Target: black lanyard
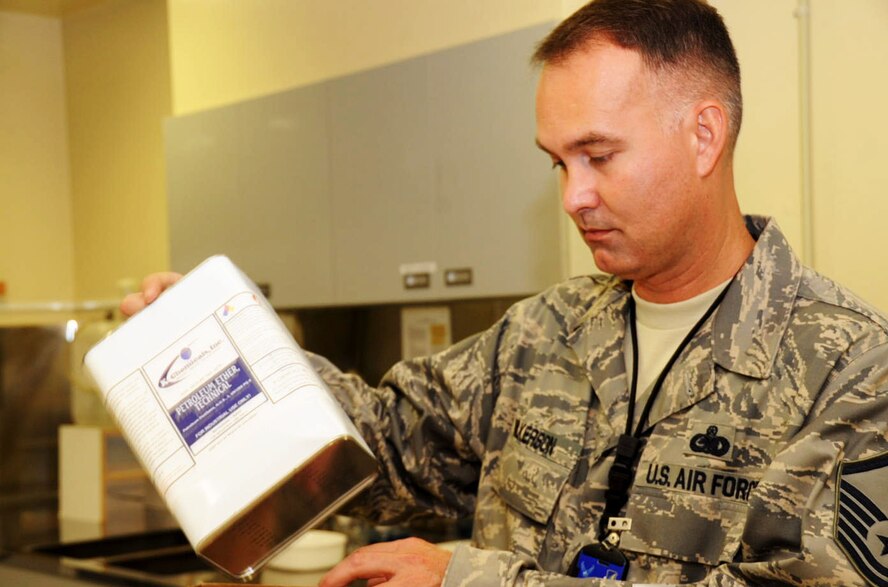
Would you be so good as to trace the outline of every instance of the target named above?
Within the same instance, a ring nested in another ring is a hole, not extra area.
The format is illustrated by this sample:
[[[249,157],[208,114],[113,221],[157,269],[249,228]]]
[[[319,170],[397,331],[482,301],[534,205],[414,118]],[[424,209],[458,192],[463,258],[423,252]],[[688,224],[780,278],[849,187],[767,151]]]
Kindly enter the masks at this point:
[[[646,430],[646,423],[653,405],[671,368],[697,332],[712,314],[724,298],[729,288],[728,284],[680,343],[659,375],[646,401],[634,433],[632,433],[637,390],[639,367],[635,301],[630,292],[628,315],[629,320],[633,358],[633,368],[625,433],[620,435],[616,449],[615,460],[608,473],[608,488],[605,492],[605,506],[599,525],[599,539],[605,539],[609,519],[618,515],[628,500],[629,492],[634,476],[635,462],[639,454],[644,437],[650,434],[650,430]]]

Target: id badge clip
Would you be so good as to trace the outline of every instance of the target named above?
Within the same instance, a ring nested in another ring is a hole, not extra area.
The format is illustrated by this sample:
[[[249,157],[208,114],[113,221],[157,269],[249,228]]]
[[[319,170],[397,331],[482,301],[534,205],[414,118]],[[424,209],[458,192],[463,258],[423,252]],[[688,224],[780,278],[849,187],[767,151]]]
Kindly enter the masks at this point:
[[[620,580],[624,580],[628,572],[629,563],[626,557],[618,548],[620,531],[629,529],[631,521],[625,518],[614,518],[609,521],[609,532],[603,543],[589,544],[580,549],[571,565],[568,574],[573,577],[584,578],[598,578]]]

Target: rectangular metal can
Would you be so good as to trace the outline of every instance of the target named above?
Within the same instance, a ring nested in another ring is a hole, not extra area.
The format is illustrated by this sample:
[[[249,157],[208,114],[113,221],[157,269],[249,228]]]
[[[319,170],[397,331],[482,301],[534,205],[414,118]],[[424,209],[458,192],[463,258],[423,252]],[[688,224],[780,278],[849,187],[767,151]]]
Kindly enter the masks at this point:
[[[306,530],[313,527],[372,482],[378,467],[370,450],[258,288],[225,256],[214,256],[205,261],[88,352],[84,360],[87,372],[93,377],[111,414],[197,553],[223,571],[237,578],[249,578],[270,558]]]

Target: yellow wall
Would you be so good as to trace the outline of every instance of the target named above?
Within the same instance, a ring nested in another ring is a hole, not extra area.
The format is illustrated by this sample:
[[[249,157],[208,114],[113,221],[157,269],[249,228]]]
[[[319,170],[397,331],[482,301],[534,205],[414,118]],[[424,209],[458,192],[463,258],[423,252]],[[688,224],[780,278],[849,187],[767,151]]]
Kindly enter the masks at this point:
[[[215,0],[169,0],[169,9],[173,110],[178,115],[234,102],[341,75],[559,18],[562,14],[562,0],[352,0]]]
[[[735,183],[742,210],[747,213],[764,214],[775,218],[796,251],[800,253],[802,244],[798,85],[798,57],[797,22],[794,16],[797,0],[716,0],[711,3],[720,11],[732,36],[741,66],[741,82],[744,100],[744,117],[735,157]]]
[[[816,238],[814,249],[815,267],[851,288],[858,294],[884,311],[888,311],[888,262],[885,258],[888,217],[888,133],[888,75],[888,2],[880,0],[812,0],[812,106],[814,222]]]
[[[7,283],[7,301],[11,303],[70,299],[74,290],[71,215],[64,92],[64,76],[61,27],[57,19],[38,16],[0,12],[0,179],[0,279]],[[10,319],[0,313],[0,324]]]
[[[166,269],[168,262],[168,228],[162,130],[162,120],[171,113],[170,80],[166,2],[162,0],[112,0],[104,4],[66,16],[63,20],[74,230],[76,293],[80,298],[104,298],[117,296],[117,280],[128,277],[139,278],[150,272]]]

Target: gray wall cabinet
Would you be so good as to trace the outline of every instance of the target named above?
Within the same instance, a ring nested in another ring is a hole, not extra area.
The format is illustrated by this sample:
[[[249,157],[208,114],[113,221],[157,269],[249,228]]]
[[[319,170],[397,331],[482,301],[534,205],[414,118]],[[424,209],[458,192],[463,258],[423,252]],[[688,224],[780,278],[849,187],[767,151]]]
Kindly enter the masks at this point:
[[[563,277],[557,178],[534,144],[534,100],[536,75],[527,62],[534,45],[551,27],[547,24],[262,98],[168,120],[166,126],[172,268],[184,272],[211,254],[226,253],[256,281],[271,285],[271,302],[280,307],[347,305],[532,294]]]

